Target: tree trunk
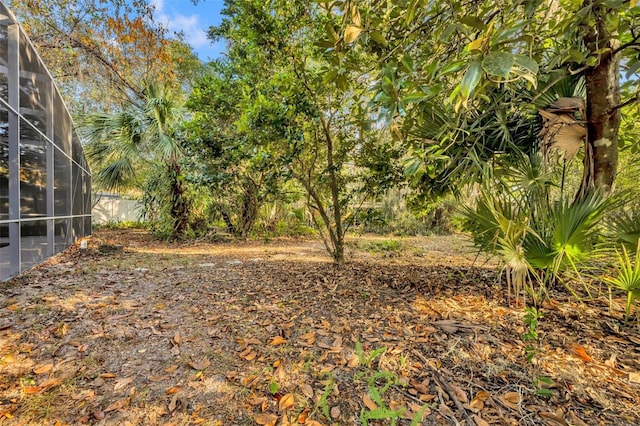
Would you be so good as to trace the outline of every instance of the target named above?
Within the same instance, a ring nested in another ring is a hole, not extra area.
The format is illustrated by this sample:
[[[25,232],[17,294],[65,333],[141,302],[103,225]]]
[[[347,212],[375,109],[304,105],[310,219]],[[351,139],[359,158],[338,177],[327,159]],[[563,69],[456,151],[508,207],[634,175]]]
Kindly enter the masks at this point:
[[[179,235],[183,234],[187,227],[188,221],[188,209],[184,194],[184,185],[180,179],[181,171],[180,165],[176,159],[171,159],[169,166],[169,171],[171,190],[171,217],[173,221],[175,235]]]
[[[338,179],[336,172],[336,166],[334,162],[334,148],[333,137],[328,122],[321,116],[321,122],[325,136],[325,140],[327,147],[327,166],[329,177],[329,182],[332,198],[335,233],[335,237],[333,243],[333,255],[334,261],[338,264],[342,264],[345,262],[344,249],[344,228],[342,222],[342,209],[339,198],[340,190]]]
[[[583,179],[578,197],[583,197],[589,190],[596,189],[608,195],[613,189],[618,161],[618,132],[621,120],[621,116],[618,106],[620,102],[620,89],[619,85],[620,71],[620,60],[615,51],[619,46],[619,41],[606,29],[605,18],[607,14],[616,13],[595,0],[585,0],[585,6],[591,5],[595,19],[595,24],[590,28],[584,40],[588,48],[592,52],[601,49],[609,49],[600,55],[598,63],[585,72],[586,94],[587,148],[585,154]]]

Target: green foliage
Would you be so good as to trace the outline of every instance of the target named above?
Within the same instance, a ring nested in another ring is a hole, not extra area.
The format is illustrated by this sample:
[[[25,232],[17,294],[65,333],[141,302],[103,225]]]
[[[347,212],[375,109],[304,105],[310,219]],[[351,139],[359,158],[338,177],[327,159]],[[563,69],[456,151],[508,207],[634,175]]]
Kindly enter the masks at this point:
[[[532,342],[533,344],[537,343],[539,336],[537,329],[540,319],[545,315],[534,307],[526,307],[525,310],[524,323],[527,329],[526,333],[523,334],[522,338],[524,342]],[[530,346],[525,347],[525,360],[530,363],[539,352],[537,347],[529,345]]]
[[[328,398],[333,391],[335,386],[334,378],[331,372],[326,373],[327,378],[325,386],[321,395],[316,405],[317,408],[320,408],[323,414],[327,420],[331,419],[329,406],[328,402]]]
[[[640,244],[640,212],[636,209],[629,211],[624,210],[615,212],[609,219],[609,226],[613,231],[613,236],[618,243],[623,244],[626,250],[631,253],[636,253]]]
[[[365,367],[370,368],[372,363],[376,358],[386,352],[387,348],[385,347],[381,347],[372,351],[368,353],[365,353],[359,340],[355,341],[355,352],[358,359],[360,365]]]
[[[617,274],[614,276],[605,277],[604,280],[612,286],[627,293],[627,300],[625,308],[625,322],[629,320],[631,308],[633,301],[640,298],[640,250],[636,249],[635,259],[632,261],[630,256],[624,244],[622,247],[622,253],[617,252],[618,257]]]
[[[493,186],[492,190],[485,189],[474,207],[463,207],[464,229],[472,234],[476,247],[488,253],[498,255],[505,267],[508,285],[514,287],[517,296],[523,287],[537,301],[546,293],[549,285],[560,283],[569,291],[575,295],[568,278],[580,278],[579,268],[590,263],[598,253],[596,245],[600,222],[607,211],[616,205],[616,198],[607,199],[595,192],[575,201],[565,199],[562,192],[552,192],[551,178],[541,171],[542,165],[534,158],[531,162],[521,161],[508,167],[493,179],[487,179],[485,183]],[[559,199],[551,201],[555,193]]]

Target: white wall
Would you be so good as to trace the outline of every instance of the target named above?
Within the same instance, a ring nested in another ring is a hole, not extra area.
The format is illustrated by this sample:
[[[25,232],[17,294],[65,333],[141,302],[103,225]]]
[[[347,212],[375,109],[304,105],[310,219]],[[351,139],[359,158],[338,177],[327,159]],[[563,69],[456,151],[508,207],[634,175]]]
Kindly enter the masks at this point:
[[[101,194],[103,195],[98,195],[99,199],[92,209],[92,217],[93,223],[100,224],[111,223],[116,222],[141,221],[140,214],[141,206],[139,202],[135,200],[130,200],[122,199],[117,196]]]

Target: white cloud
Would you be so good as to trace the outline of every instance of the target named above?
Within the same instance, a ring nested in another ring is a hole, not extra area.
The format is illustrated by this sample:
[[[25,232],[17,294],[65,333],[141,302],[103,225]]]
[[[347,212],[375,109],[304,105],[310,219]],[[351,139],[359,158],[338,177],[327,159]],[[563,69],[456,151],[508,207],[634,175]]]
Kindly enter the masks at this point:
[[[152,0],[155,10],[155,19],[171,32],[180,33],[184,34],[186,42],[196,49],[207,45],[211,42],[207,37],[207,33],[202,29],[202,25],[200,24],[198,15],[183,15],[174,10],[165,10],[164,4],[164,0]]]

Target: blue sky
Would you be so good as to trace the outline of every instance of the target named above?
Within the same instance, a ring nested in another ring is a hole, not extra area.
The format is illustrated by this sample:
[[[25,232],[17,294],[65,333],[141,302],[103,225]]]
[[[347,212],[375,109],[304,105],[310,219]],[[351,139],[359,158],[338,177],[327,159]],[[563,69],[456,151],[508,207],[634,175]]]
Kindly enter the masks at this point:
[[[172,32],[184,32],[186,40],[194,49],[201,60],[205,61],[219,57],[221,53],[225,50],[225,42],[212,43],[206,36],[206,32],[211,25],[218,25],[221,20],[220,12],[224,5],[223,0],[200,0],[198,4],[194,5],[190,0],[151,0],[156,7],[155,18]]]

